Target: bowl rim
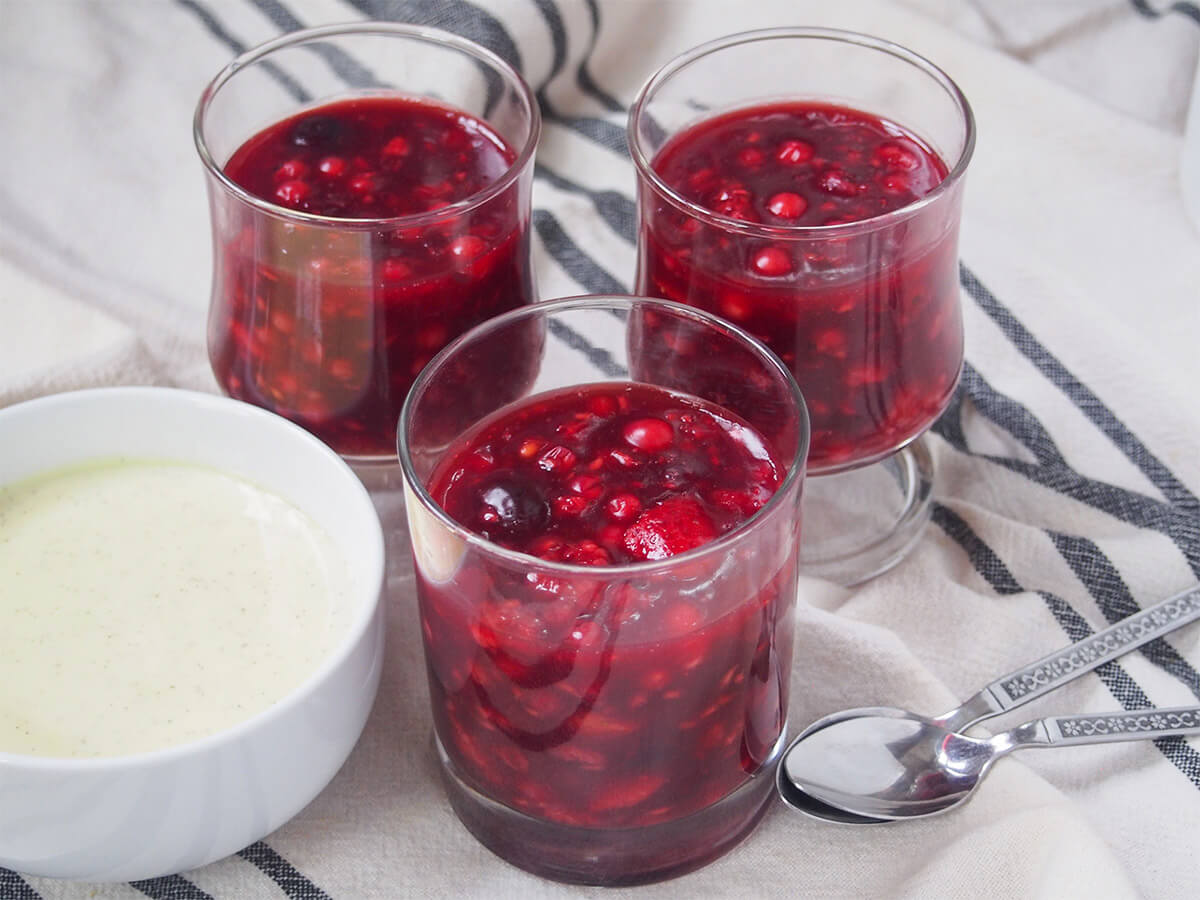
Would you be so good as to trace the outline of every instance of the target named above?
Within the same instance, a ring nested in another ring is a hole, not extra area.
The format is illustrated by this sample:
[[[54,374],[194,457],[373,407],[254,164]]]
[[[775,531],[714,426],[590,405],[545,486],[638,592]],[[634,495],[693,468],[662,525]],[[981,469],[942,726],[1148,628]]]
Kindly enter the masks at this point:
[[[29,414],[31,410],[62,411],[72,406],[136,400],[173,404],[189,409],[203,409],[220,416],[238,416],[279,432],[280,440],[306,445],[349,491],[359,511],[367,555],[364,584],[368,597],[351,598],[355,607],[344,631],[316,668],[278,700],[248,718],[201,737],[155,749],[120,755],[88,757],[47,756],[0,751],[0,773],[17,770],[100,774],[167,765],[198,756],[239,741],[289,715],[343,665],[371,627],[382,604],[385,575],[385,547],[382,525],[367,489],[347,463],[328,446],[296,424],[268,410],[224,396],[179,388],[156,386],[119,386],[81,389],[51,394],[0,408],[0,430],[7,426],[8,420]],[[157,455],[154,461],[204,465],[254,484],[254,479],[200,459],[171,459]],[[61,466],[50,466],[27,477],[53,471]],[[84,453],[77,463],[93,458]],[[295,505],[289,496],[281,498]]]

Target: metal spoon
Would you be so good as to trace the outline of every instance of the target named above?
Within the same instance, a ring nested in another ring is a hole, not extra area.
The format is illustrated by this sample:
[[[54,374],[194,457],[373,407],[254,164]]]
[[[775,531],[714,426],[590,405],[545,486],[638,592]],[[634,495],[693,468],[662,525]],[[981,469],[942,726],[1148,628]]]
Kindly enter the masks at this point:
[[[947,732],[963,732],[979,722],[1008,711],[1033,700],[1079,676],[1200,618],[1200,588],[1193,588],[1158,603],[1064,649],[1051,654],[987,685],[958,707],[932,719],[891,707],[873,707],[844,710],[819,719],[803,731],[785,752],[777,772],[777,786],[782,797],[791,807],[816,818],[848,824],[872,824],[887,820],[839,810],[806,794],[802,784],[821,779],[821,769],[840,762],[806,751],[801,756],[798,749],[819,733],[825,732],[822,743],[846,743],[838,736],[843,728],[867,746],[883,747],[890,725],[873,734],[870,726],[852,724],[861,718],[877,724],[882,720],[903,719],[943,729]]]
[[[1016,750],[1031,747],[1054,747],[1149,739],[1177,735],[1200,734],[1200,706],[1118,713],[1037,719],[987,739],[971,738],[917,717],[865,716],[845,721],[843,727],[820,730],[794,749],[785,760],[789,779],[809,796],[845,812],[875,820],[895,820],[933,815],[954,808],[969,799],[996,760]]]

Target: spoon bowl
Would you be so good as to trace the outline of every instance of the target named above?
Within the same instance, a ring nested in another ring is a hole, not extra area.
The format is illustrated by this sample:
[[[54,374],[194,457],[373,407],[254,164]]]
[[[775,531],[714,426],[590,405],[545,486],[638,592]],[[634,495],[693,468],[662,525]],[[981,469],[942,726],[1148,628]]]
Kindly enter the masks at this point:
[[[818,799],[805,792],[788,773],[786,752],[776,770],[777,790],[784,803],[796,811],[815,819],[838,824],[853,825],[885,824],[888,820],[852,813]],[[870,712],[866,708],[848,710],[826,716],[812,723],[793,741],[792,746],[796,746],[822,728]]]
[[[923,817],[945,812],[966,802],[998,759],[1016,750],[1031,747],[1050,747],[1137,740],[1200,733],[1200,706],[1088,716],[1057,717],[1034,720],[986,739],[970,737],[947,729],[938,721],[908,713],[897,715],[886,709],[840,721],[813,732],[789,751],[781,767],[790,786],[825,805],[870,820],[896,820]]]
[[[781,780],[811,800],[873,822],[937,814],[962,803],[975,789],[997,755],[989,742],[948,731],[935,720],[889,708],[882,708],[843,719],[816,730],[794,745],[781,764]]]

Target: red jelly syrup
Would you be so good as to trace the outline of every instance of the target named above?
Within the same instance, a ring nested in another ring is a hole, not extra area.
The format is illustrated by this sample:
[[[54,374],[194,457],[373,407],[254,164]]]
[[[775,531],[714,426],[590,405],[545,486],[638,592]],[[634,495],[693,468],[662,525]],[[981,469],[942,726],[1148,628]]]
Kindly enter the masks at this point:
[[[768,796],[759,791],[753,810],[687,818],[727,798],[773,760],[785,727],[796,585],[794,540],[781,542],[777,533],[671,566],[671,558],[703,548],[740,528],[769,502],[787,474],[758,433],[722,407],[644,384],[597,384],[546,394],[512,405],[449,448],[429,479],[430,495],[458,523],[508,549],[573,567],[503,566],[468,551],[451,577],[436,581],[417,571],[421,614],[437,733],[453,769],[474,790],[547,825],[512,842],[492,819],[459,809],[470,828],[518,864],[553,876],[558,856],[577,881],[581,855],[596,850],[595,883],[620,883],[626,871],[668,871],[679,862],[723,853],[728,832],[754,820]],[[682,822],[686,830],[666,832],[661,845],[649,833],[634,846],[627,830]],[[579,828],[625,835],[616,844],[588,843]]]
[[[328,103],[273,124],[246,141],[224,165],[224,175],[251,195],[289,211],[323,217],[319,220],[267,214],[249,205],[220,211],[236,220],[218,232],[222,241],[209,324],[209,352],[218,381],[230,395],[266,407],[303,424],[345,456],[373,458],[395,456],[395,428],[404,397],[419,371],[447,342],[475,324],[532,300],[527,221],[517,182],[479,203],[466,202],[502,178],[515,161],[515,151],[487,124],[459,110],[401,96],[371,96]]]
[[[852,109],[808,102],[788,102],[744,108],[704,120],[671,138],[651,164],[656,173],[681,198],[719,216],[705,219],[650,190],[643,190],[638,292],[702,307],[742,327],[765,342],[792,370],[808,404],[812,425],[809,470],[814,473],[838,471],[883,458],[925,430],[948,405],[964,358],[958,283],[957,207],[926,205],[907,217],[894,214],[925,199],[947,177],[947,166],[926,144],[897,124]]]

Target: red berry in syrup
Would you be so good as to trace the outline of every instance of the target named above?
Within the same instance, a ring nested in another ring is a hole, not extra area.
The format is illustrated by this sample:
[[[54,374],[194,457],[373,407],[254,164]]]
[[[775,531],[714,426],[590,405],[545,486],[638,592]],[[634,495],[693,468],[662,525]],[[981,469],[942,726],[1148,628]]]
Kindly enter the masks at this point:
[[[381,154],[385,159],[402,159],[408,155],[410,151],[410,145],[408,139],[402,136],[396,136],[387,142],[382,149]]]
[[[756,147],[746,147],[738,152],[738,160],[741,165],[747,168],[755,168],[761,165],[764,161],[766,157],[762,150]]]
[[[402,260],[394,258],[389,258],[384,260],[381,266],[381,274],[384,281],[391,282],[403,282],[408,280],[412,274],[412,266],[408,263]]]
[[[776,158],[779,162],[789,165],[798,165],[806,163],[812,159],[814,152],[813,146],[804,140],[788,140],[781,144],[776,152]]]
[[[318,169],[322,174],[331,178],[336,178],[341,176],[345,172],[346,166],[345,160],[337,156],[328,156],[322,158],[318,164]]]
[[[889,142],[881,144],[877,149],[876,153],[879,163],[890,168],[905,171],[910,171],[920,166],[920,161],[917,155],[895,143]]]
[[[860,193],[860,186],[842,171],[835,168],[830,168],[821,173],[817,180],[817,186],[826,193],[845,198],[854,197]]]
[[[664,450],[671,446],[674,441],[674,430],[670,424],[658,418],[640,418],[631,421],[625,425],[622,431],[622,435],[626,443],[638,449],[654,453]]]
[[[641,509],[641,502],[636,495],[627,493],[615,494],[608,500],[605,506],[605,510],[609,518],[618,523],[632,521],[638,514]]]
[[[886,193],[894,195],[902,195],[910,193],[910,186],[908,180],[905,176],[897,174],[889,174],[880,179],[880,185]]]
[[[289,180],[279,185],[275,192],[275,197],[281,202],[292,207],[299,207],[308,197],[310,193],[310,187],[306,182],[298,180]]]
[[[449,251],[452,257],[464,261],[469,261],[479,256],[486,248],[485,242],[480,238],[474,235],[463,235],[453,240],[449,246]]]
[[[767,208],[773,215],[787,219],[795,219],[803,215],[808,205],[806,200],[798,194],[791,192],[781,192],[772,196],[768,201]]]
[[[372,173],[364,173],[353,176],[349,181],[348,186],[349,190],[354,194],[363,195],[368,194],[375,189],[375,179]]]
[[[711,519],[697,500],[689,497],[672,497],[645,511],[626,531],[624,537],[624,548],[637,559],[660,560],[689,551],[713,540],[717,534]]]
[[[283,181],[297,179],[301,179],[307,174],[308,168],[304,162],[298,159],[289,159],[280,165],[275,174],[276,180]]]
[[[751,266],[757,274],[767,277],[779,277],[789,274],[792,270],[791,259],[787,252],[778,247],[768,246],[755,251],[751,259]]]

